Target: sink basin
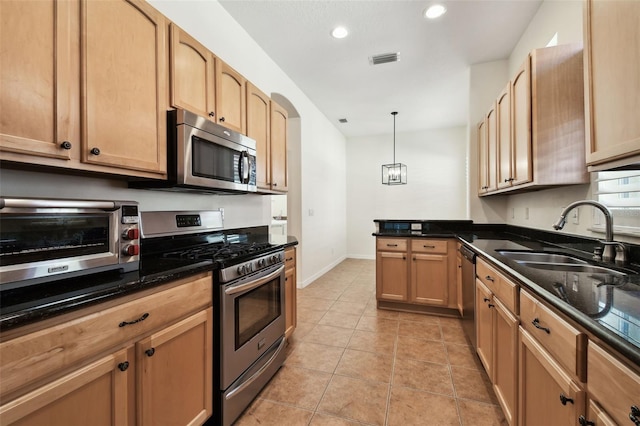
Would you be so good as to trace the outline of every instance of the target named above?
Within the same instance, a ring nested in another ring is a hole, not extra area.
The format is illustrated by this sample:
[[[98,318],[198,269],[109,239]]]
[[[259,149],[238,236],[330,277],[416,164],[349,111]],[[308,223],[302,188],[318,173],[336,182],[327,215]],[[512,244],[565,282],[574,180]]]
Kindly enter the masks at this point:
[[[583,273],[600,274],[612,276],[617,278],[626,276],[627,274],[608,268],[594,265],[571,263],[554,263],[548,262],[526,261],[517,261],[521,265],[537,269],[551,270],[556,271]]]
[[[542,252],[522,251],[498,250],[497,252],[504,256],[521,263],[522,262],[539,262],[555,264],[575,264],[586,265],[588,262],[577,258],[566,255]]]

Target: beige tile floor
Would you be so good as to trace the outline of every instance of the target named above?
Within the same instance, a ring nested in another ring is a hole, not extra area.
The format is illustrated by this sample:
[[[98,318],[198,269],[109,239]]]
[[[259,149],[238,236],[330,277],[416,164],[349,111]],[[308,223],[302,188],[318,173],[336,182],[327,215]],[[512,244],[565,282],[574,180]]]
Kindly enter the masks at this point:
[[[375,292],[375,261],[347,259],[307,287],[298,291],[298,325],[290,340],[288,356],[284,365],[237,422],[238,426],[255,425],[389,425],[472,425],[477,426],[506,424],[485,372],[466,340],[458,319],[388,311],[376,309]]]

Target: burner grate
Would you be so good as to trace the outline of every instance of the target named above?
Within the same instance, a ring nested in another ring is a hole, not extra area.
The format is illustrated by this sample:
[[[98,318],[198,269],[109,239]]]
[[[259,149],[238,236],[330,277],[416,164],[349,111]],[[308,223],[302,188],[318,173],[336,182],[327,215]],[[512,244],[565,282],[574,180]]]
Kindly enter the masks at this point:
[[[163,257],[172,258],[176,258],[194,260],[204,260],[225,261],[250,255],[256,255],[269,249],[273,246],[269,243],[257,243],[252,243],[211,244],[188,248],[188,249],[165,253]]]

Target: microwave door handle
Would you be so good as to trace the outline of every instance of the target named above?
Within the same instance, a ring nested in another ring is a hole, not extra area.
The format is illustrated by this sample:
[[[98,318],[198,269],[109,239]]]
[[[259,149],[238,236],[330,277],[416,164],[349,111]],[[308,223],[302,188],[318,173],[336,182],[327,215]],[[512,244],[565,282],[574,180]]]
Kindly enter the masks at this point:
[[[243,151],[242,156],[243,160],[242,173],[242,183],[249,183],[249,155],[247,151]]]

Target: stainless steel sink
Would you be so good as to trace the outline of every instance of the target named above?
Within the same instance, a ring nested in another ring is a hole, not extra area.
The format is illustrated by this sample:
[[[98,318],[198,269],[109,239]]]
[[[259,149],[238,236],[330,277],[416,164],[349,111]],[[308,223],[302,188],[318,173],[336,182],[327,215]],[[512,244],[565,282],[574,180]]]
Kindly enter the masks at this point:
[[[497,252],[504,256],[516,261],[519,263],[526,262],[539,262],[557,264],[579,264],[586,265],[588,262],[577,258],[566,255],[542,252],[522,251],[498,250]]]
[[[617,278],[626,276],[627,274],[608,268],[594,265],[571,263],[555,263],[531,261],[517,261],[521,265],[537,269],[581,273],[602,274],[612,276]]]

